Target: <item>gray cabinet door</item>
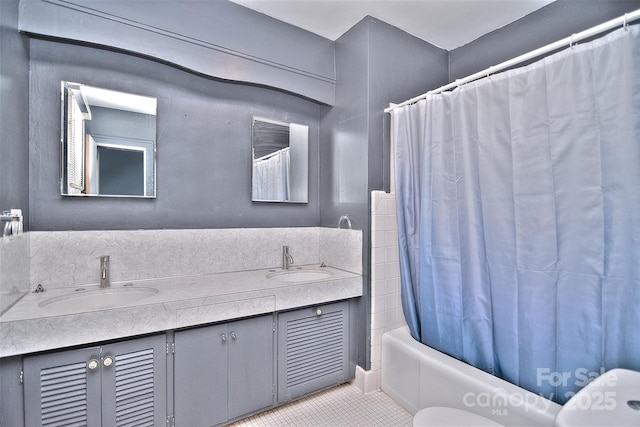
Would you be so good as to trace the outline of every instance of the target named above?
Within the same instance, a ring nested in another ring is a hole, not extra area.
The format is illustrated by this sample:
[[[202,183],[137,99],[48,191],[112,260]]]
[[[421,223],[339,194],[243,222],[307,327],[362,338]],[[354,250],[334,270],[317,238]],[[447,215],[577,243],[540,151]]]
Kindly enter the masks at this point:
[[[95,347],[24,357],[25,426],[37,426],[83,425],[88,426],[165,426],[167,415],[165,334]]]
[[[174,339],[175,347],[174,364],[174,383],[175,425],[179,427],[184,426],[193,427],[208,426],[220,424],[227,420],[227,348],[228,336],[227,325],[223,324],[175,332]]]
[[[24,412],[24,397],[22,391],[23,385],[21,385],[21,374],[23,367],[23,361],[21,356],[12,356],[4,358],[0,358],[0,426],[25,426]]]
[[[100,367],[98,363],[100,356],[100,346],[83,349],[73,350],[25,357],[23,366],[24,374],[25,426],[89,425],[101,425],[101,390]]]
[[[278,403],[284,403],[307,394],[344,382],[348,379],[349,353],[349,302],[341,302],[282,313],[278,314]]]
[[[166,335],[147,337],[103,346],[101,354],[102,386],[102,427],[119,426],[165,426],[167,414],[166,384],[167,374]]]
[[[195,427],[217,425],[273,405],[274,395],[274,343],[273,316],[269,315],[246,319],[229,323],[179,331],[175,332],[174,378],[175,425],[179,427],[184,426]]]
[[[229,357],[228,368],[229,375],[228,396],[228,418],[233,419],[272,406],[274,399],[274,341],[273,316],[262,316],[230,323],[228,326],[231,339],[229,343],[228,352]]]

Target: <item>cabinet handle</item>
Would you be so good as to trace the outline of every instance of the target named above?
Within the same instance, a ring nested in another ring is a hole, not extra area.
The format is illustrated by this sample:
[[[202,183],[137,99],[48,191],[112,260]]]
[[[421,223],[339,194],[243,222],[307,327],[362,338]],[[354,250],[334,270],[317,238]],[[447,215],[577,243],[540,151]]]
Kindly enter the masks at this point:
[[[237,336],[236,336],[235,332],[231,332],[230,335],[233,340],[236,340]]]
[[[98,360],[94,359],[90,359],[88,363],[88,369],[91,370],[95,370],[99,365],[99,364]]]
[[[221,334],[221,335],[220,337],[223,342],[227,341],[225,340],[227,339],[225,334]]]
[[[108,357],[103,358],[103,365],[104,367],[108,367],[112,365],[114,361],[112,357],[110,356],[106,356]]]
[[[322,310],[319,308],[317,308],[316,311],[316,315],[319,316],[322,314]]]

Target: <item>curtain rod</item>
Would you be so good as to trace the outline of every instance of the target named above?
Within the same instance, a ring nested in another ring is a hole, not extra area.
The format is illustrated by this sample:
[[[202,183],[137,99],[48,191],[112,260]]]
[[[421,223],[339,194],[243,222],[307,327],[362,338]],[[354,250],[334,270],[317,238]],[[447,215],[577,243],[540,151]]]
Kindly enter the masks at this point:
[[[624,15],[593,27],[537,49],[483,70],[443,86],[437,89],[426,92],[426,93],[389,107],[384,110],[385,113],[389,113],[395,109],[414,103],[426,98],[429,94],[437,94],[487,76],[492,74],[553,51],[568,45],[570,47],[577,42],[615,28],[619,26],[625,27],[631,22],[640,18],[640,8]]]

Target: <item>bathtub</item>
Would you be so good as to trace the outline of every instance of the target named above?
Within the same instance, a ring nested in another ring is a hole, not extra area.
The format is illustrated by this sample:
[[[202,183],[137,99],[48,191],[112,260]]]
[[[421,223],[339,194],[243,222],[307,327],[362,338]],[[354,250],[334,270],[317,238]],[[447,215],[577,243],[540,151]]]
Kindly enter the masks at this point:
[[[560,405],[419,343],[411,337],[408,327],[405,326],[385,333],[382,338],[381,381],[381,389],[412,414],[425,407],[440,406],[451,407],[471,412],[490,419],[500,424],[508,426],[552,426],[556,415],[561,409]]]

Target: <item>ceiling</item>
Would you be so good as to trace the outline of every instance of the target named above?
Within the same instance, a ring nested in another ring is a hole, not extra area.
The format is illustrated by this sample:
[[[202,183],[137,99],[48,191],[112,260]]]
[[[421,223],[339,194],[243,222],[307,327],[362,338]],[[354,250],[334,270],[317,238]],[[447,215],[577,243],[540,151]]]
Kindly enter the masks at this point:
[[[370,15],[407,32],[443,49],[450,50],[471,42],[479,37],[514,21],[552,2],[554,0],[230,0],[236,3],[317,34],[334,41],[365,16]]]

